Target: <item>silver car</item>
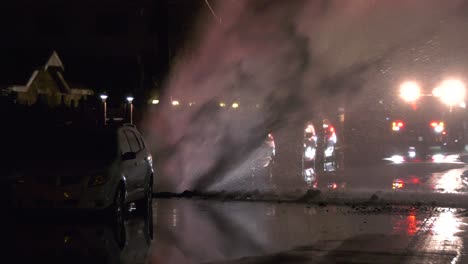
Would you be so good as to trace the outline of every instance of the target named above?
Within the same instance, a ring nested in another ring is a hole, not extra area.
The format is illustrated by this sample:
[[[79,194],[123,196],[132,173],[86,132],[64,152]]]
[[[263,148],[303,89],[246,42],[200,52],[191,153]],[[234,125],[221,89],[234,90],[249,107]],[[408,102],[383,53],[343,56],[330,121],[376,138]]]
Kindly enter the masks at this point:
[[[38,128],[32,134],[30,130],[25,129],[6,135],[9,140],[3,144],[4,150],[9,154],[3,159],[6,170],[10,188],[11,202],[14,208],[26,209],[77,209],[105,211],[118,225],[122,224],[126,210],[130,204],[134,205],[142,212],[148,212],[151,208],[154,173],[152,162],[152,157],[142,136],[133,125],[116,125],[98,128],[67,126],[48,128]]]

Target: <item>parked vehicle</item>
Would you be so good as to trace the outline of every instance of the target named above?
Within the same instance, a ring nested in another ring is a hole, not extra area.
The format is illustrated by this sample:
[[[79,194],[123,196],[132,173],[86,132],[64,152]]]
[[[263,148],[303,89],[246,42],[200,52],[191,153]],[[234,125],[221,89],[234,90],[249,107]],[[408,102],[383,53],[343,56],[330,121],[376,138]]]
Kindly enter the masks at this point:
[[[123,224],[125,213],[131,203],[135,203],[137,209],[145,213],[151,209],[152,194],[154,174],[151,155],[143,138],[134,125],[125,124],[102,127],[81,127],[69,126],[37,128],[33,130],[23,129],[12,132],[5,132],[3,150],[6,155],[1,157],[7,172],[7,179],[9,183],[12,207],[23,210],[31,209],[73,209],[97,211],[103,210],[118,226]]]

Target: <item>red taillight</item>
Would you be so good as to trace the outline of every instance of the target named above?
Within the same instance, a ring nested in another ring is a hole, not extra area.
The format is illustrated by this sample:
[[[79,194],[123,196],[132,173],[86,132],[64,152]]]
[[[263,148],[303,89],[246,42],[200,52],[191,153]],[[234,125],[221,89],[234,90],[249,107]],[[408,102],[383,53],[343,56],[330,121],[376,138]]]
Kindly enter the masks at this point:
[[[404,127],[404,122],[400,121],[394,121],[392,124],[392,130],[394,131],[398,131],[402,128]]]
[[[334,127],[330,127],[330,129],[329,129],[331,133],[335,132],[335,131]]]
[[[445,126],[444,122],[442,122],[432,121],[430,124],[430,126],[435,128],[435,127],[439,126],[443,127]]]

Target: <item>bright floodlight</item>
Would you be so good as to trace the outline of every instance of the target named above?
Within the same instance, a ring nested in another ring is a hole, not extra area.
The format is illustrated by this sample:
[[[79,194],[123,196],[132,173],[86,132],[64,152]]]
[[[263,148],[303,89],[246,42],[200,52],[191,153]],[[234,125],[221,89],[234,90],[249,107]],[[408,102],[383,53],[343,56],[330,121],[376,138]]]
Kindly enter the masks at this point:
[[[441,85],[433,90],[433,95],[439,97],[443,103],[444,103],[450,106],[458,105],[462,104],[465,100],[466,89],[464,84],[460,81],[451,79],[453,80],[449,80],[443,81]]]
[[[159,100],[157,99],[153,99],[152,102],[153,105],[159,104]]]
[[[433,89],[432,93],[434,97],[441,97],[443,93],[443,91],[441,87],[437,87]]]
[[[408,102],[413,102],[417,100],[418,100],[421,95],[421,91],[420,87],[416,82],[408,81],[409,82],[404,82],[400,87],[400,95],[402,99]]]
[[[132,96],[129,96],[125,99],[130,103],[132,103],[134,99]]]
[[[100,97],[104,102],[108,97],[106,94],[101,94]]]

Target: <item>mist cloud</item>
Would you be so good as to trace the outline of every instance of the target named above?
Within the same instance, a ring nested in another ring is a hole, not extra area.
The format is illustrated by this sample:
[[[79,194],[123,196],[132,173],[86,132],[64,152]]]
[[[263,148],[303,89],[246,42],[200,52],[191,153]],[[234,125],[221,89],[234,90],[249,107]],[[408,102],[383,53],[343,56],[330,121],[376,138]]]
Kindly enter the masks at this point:
[[[440,22],[451,18],[462,6],[462,1],[374,1],[319,1],[223,0],[215,2],[215,13],[222,19],[222,23],[206,23],[209,13],[203,14],[195,43],[187,46],[186,52],[180,54],[167,82],[165,102],[172,98],[187,102],[195,102],[190,111],[175,111],[169,104],[163,105],[158,113],[147,117],[147,123],[158,151],[163,188],[173,190],[222,188],[247,174],[238,169],[261,142],[266,131],[287,129],[288,124],[303,120],[315,114],[319,104],[338,104],[346,100],[348,107],[378,99],[388,89],[388,85],[400,78],[399,66],[404,68],[405,61],[402,54],[439,34],[443,27]],[[214,111],[219,101],[238,100],[241,106],[259,104],[261,110],[235,116],[228,111]]]

